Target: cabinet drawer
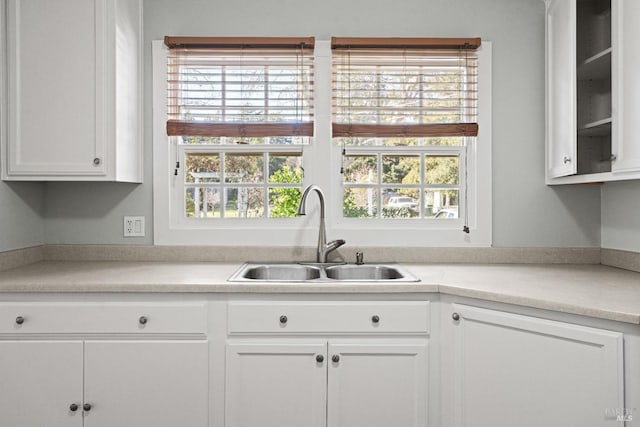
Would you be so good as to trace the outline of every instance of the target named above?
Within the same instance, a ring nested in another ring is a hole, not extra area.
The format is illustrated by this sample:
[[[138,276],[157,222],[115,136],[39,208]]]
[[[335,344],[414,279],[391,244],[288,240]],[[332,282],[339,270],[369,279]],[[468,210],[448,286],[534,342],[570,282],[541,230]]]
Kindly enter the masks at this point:
[[[206,330],[206,308],[204,303],[89,303],[21,303],[0,303],[0,334],[79,333],[92,334],[124,333],[147,334],[161,333],[168,334],[204,334]]]
[[[233,302],[228,305],[228,329],[230,334],[273,333],[407,333],[428,333],[430,326],[430,309],[428,301],[413,302],[289,302],[285,303]]]

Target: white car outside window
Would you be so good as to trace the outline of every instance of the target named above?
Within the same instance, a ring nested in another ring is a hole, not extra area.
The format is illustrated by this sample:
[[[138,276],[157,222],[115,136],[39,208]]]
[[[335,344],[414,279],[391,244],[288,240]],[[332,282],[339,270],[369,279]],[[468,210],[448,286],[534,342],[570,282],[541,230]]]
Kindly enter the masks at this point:
[[[418,204],[413,198],[404,196],[406,197],[391,197],[387,205],[388,207],[399,208],[409,208],[413,209],[417,208]]]

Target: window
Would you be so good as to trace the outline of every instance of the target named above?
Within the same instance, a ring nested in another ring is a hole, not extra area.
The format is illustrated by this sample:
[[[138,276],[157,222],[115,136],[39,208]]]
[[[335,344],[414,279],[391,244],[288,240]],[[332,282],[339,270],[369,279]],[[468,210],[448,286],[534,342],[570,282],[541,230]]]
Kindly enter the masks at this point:
[[[167,69],[167,132],[169,143],[175,146],[175,163],[174,204],[180,208],[175,211],[186,221],[200,220],[293,217],[301,194],[302,178],[302,146],[308,143],[313,134],[313,39],[275,38],[220,38],[166,37],[165,42],[169,49]]]
[[[342,214],[344,218],[411,219],[467,219],[467,164],[468,148],[475,145],[478,129],[477,118],[478,68],[476,50],[480,45],[480,39],[356,39],[333,38],[332,43],[333,120],[332,133],[335,141],[342,149]]]
[[[314,246],[318,236],[317,213],[311,205],[307,217],[293,218],[303,186],[318,184],[325,192],[327,237],[345,239],[350,246],[486,246],[491,244],[491,42],[482,41],[482,47],[438,46],[355,46],[352,40],[340,46],[339,40],[284,39],[254,38],[206,38],[186,37],[153,42],[154,238],[155,244],[207,245]],[[386,39],[391,42],[424,39]],[[469,234],[462,232],[465,225],[471,230]]]

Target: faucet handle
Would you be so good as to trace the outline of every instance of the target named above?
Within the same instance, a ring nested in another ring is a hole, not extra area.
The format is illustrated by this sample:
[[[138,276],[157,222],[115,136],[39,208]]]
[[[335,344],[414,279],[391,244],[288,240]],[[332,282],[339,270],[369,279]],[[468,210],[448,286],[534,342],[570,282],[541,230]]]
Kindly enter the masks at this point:
[[[364,264],[363,258],[364,256],[363,252],[356,252],[356,265],[360,265]]]

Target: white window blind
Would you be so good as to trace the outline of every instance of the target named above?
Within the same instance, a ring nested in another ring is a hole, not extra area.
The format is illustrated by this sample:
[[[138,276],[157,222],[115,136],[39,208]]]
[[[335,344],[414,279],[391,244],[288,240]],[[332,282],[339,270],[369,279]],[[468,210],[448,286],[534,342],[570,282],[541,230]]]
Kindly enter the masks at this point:
[[[478,132],[477,118],[478,68],[476,50],[480,45],[480,39],[402,39],[332,38],[333,73],[333,115],[332,136],[337,137],[362,137],[366,138],[476,136]]]
[[[168,64],[168,113],[167,132],[169,136],[234,137],[252,138],[294,136],[306,137],[313,136],[313,56],[314,38],[244,38],[222,37],[165,37],[165,44],[169,47]],[[269,139],[262,139],[257,141],[268,143]]]

